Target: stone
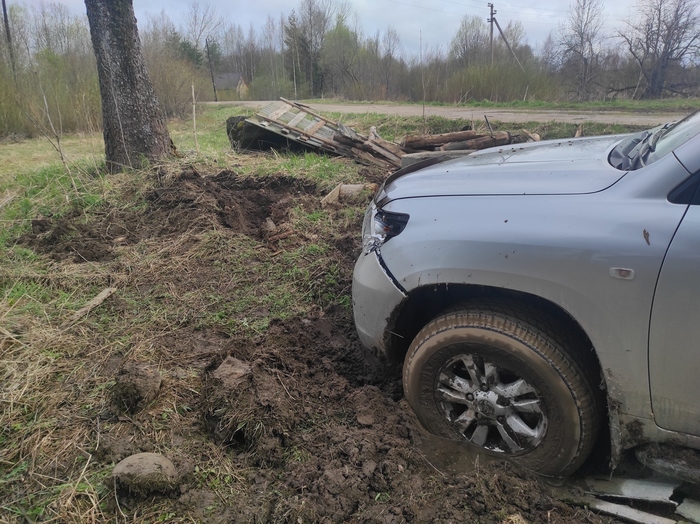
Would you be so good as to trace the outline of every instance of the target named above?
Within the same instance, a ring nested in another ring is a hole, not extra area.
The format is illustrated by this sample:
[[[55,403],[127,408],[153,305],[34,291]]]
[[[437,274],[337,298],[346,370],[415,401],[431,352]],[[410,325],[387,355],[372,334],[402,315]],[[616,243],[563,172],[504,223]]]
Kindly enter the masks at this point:
[[[114,468],[112,476],[119,487],[127,489],[132,493],[144,495],[155,492],[165,493],[174,490],[178,485],[180,477],[174,464],[166,456],[156,453],[139,453],[128,457],[119,462]]]

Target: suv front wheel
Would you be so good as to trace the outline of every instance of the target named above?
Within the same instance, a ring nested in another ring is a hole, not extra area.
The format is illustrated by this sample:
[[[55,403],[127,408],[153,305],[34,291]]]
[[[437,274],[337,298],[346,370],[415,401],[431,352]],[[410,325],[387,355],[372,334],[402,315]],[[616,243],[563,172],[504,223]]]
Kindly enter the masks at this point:
[[[521,309],[494,305],[482,305],[446,314],[433,320],[420,331],[410,346],[403,368],[404,391],[409,403],[423,426],[437,436],[466,441],[480,451],[510,459],[533,471],[550,476],[571,474],[585,461],[596,440],[601,418],[601,392],[594,387],[593,370],[581,356],[582,349],[576,340],[567,340],[549,328],[538,316]]]

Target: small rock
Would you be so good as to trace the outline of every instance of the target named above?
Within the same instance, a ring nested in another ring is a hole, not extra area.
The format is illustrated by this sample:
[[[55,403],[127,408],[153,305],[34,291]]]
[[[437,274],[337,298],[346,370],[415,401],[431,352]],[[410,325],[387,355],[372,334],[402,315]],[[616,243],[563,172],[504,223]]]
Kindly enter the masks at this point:
[[[375,419],[374,415],[370,414],[362,414],[357,416],[357,420],[360,425],[365,426],[371,426],[375,423]]]
[[[274,222],[270,217],[267,217],[265,222],[263,224],[261,229],[262,229],[264,233],[271,234],[275,233],[278,229],[277,225]]]
[[[234,389],[240,384],[245,381],[248,376],[252,373],[252,369],[250,365],[233,357],[228,356],[216,370],[212,372],[211,377],[220,381],[222,386],[230,389]]]
[[[367,460],[369,461],[365,461],[362,465],[362,470],[364,475],[368,477],[372,475],[376,469],[377,467],[377,463],[371,460]]]
[[[139,453],[128,457],[117,464],[112,473],[112,477],[121,488],[126,488],[132,493],[144,495],[154,492],[166,493],[173,490],[177,487],[179,480],[179,475],[173,463],[163,455],[155,453]]]

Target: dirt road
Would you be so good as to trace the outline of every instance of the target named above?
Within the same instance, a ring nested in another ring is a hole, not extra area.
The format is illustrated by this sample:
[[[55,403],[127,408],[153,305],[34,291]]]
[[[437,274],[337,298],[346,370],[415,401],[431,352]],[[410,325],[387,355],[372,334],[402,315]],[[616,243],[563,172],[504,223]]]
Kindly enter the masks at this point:
[[[548,122],[553,121],[569,123],[593,122],[607,124],[658,125],[677,119],[685,114],[664,112],[660,113],[623,112],[609,111],[602,112],[570,111],[548,111],[542,110],[532,111],[508,109],[451,107],[427,106],[425,110],[425,116],[439,116],[451,119],[462,118],[478,120],[483,120],[484,115],[491,120],[516,123],[533,122]],[[357,104],[324,103],[320,104],[310,103],[309,107],[316,111],[346,113],[373,113],[402,116],[423,116],[423,107],[419,105]],[[239,102],[222,102],[218,104],[232,104],[252,108],[259,108],[271,103],[268,101],[243,101]]]

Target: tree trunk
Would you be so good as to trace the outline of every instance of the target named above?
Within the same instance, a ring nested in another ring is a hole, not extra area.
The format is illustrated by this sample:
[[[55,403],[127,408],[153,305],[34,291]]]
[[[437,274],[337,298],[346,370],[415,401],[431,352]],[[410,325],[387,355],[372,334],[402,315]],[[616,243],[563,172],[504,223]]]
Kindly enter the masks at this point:
[[[11,67],[13,76],[16,83],[16,70],[14,52],[9,23],[6,1],[2,0],[2,5],[4,24],[6,36],[6,40],[8,48],[10,59]]]
[[[144,65],[132,0],[85,0],[92,42],[96,58],[102,106],[103,130],[107,167],[110,172],[120,171],[123,167],[140,168],[144,160],[153,161],[176,153],[165,124],[165,120]]]

